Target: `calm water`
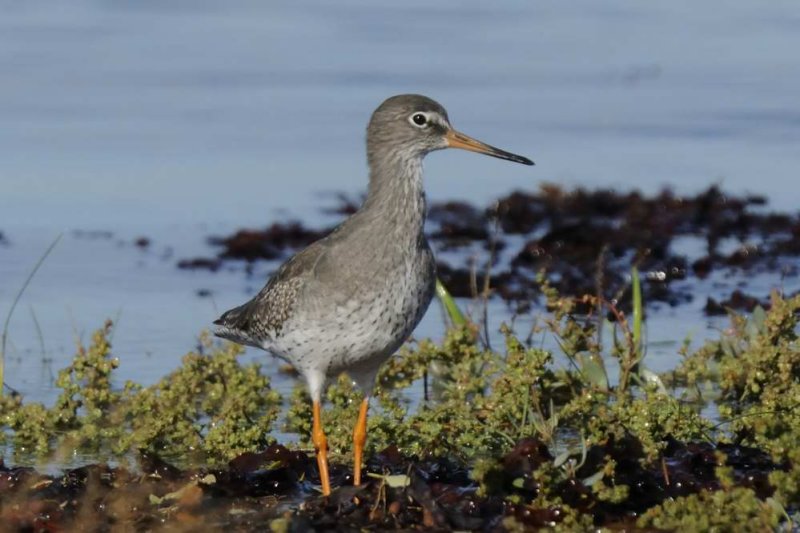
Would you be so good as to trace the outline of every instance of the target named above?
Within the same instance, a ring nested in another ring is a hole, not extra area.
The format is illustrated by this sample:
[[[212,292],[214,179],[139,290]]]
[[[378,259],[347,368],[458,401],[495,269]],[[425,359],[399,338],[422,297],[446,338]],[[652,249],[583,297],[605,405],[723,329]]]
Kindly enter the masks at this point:
[[[7,382],[33,399],[52,398],[51,375],[71,357],[73,338],[84,338],[107,317],[120,317],[115,343],[125,377],[150,383],[170,370],[216,313],[246,299],[275,265],[263,265],[250,280],[240,272],[185,273],[175,270],[176,258],[208,253],[204,236],[294,216],[315,224],[329,222],[318,209],[331,201],[319,195],[327,190],[358,194],[366,184],[362,133],[371,110],[389,94],[417,91],[442,101],[456,127],[485,141],[534,158],[538,165],[531,169],[461,152],[433,154],[427,161],[427,187],[432,201],[458,197],[482,203],[516,188],[535,188],[540,181],[654,190],[666,185],[690,193],[717,181],[730,191],[767,194],[773,207],[795,211],[800,149],[800,15],[795,2],[672,2],[658,5],[626,0],[606,2],[405,2],[382,6],[372,2],[240,2],[180,1],[176,2],[0,2],[0,227],[11,244],[0,247],[0,319],[37,258],[59,232],[66,234],[27,292],[11,324]],[[659,313],[650,323],[651,341],[681,340],[684,334],[709,334],[699,314],[703,297],[684,309]],[[443,332],[439,314],[432,308],[417,334],[438,337]],[[654,368],[674,365],[674,346],[652,348]],[[111,230],[112,238],[75,237],[75,230]],[[140,234],[154,239],[145,252],[130,244]],[[763,279],[752,291],[778,284],[780,279]],[[711,290],[724,291],[736,282],[722,279]],[[197,289],[211,289],[213,298],[198,298]],[[499,303],[492,319],[505,318]]]

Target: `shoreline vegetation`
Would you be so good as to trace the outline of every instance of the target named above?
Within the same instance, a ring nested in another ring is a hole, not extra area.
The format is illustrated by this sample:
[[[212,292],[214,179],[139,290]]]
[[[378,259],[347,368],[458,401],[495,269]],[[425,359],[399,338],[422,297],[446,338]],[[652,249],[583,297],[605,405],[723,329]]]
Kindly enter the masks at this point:
[[[0,396],[0,524],[13,530],[195,529],[199,527],[278,531],[388,529],[519,531],[541,528],[568,531],[606,527],[630,530],[753,531],[800,528],[800,295],[776,291],[743,304],[746,316],[717,301],[730,320],[729,326],[694,350],[688,341],[676,349],[674,369],[658,374],[648,368],[645,335],[646,306],[654,301],[680,305],[688,289],[671,283],[691,275],[701,280],[717,269],[787,274],[781,259],[794,258],[800,249],[800,223],[796,216],[764,212],[762,200],[733,198],[713,188],[693,198],[678,198],[666,192],[652,198],[601,191],[564,192],[545,186],[539,194],[515,193],[497,203],[493,213],[462,204],[431,207],[436,243],[443,250],[478,248],[491,257],[484,270],[446,263],[437,293],[449,325],[443,341],[410,341],[381,369],[369,423],[365,485],[353,488],[350,470],[353,425],[361,398],[344,375],[327,389],[324,423],[329,430],[333,495],[321,498],[310,436],[311,411],[302,385],[284,398],[273,387],[264,365],[240,362],[241,348],[201,334],[197,349],[185,355],[180,366],[150,387],[120,377],[111,339],[114,326],[109,320],[56,376],[60,393],[52,406],[30,401],[11,389]],[[297,225],[287,239],[282,225],[263,231],[240,232],[213,241],[222,251],[185,268],[280,257],[317,236]],[[502,297],[515,313],[527,312],[536,299],[536,327],[523,335],[503,325],[500,344],[488,345],[486,306],[475,306],[484,316],[466,317],[445,287],[460,296]],[[699,258],[674,252],[674,239],[690,236],[707,242]],[[423,383],[424,400],[412,401],[408,392]],[[277,435],[296,434],[298,443],[276,442]],[[555,352],[542,348],[543,337],[555,338]],[[78,465],[55,473],[47,465],[68,463]],[[739,239],[732,252],[723,241]]]
[[[29,467],[0,464],[0,520],[18,529],[99,528],[125,524],[145,529],[162,523],[187,528],[202,523],[248,530],[270,526],[275,532],[315,527],[443,528],[521,530],[532,526],[574,531],[598,526],[674,530],[742,529],[759,530],[797,526],[800,513],[800,350],[797,338],[800,296],[785,298],[773,292],[769,311],[758,308],[748,318],[732,314],[730,328],[692,353],[684,352],[675,370],[658,376],[647,370],[636,325],[620,314],[610,348],[598,343],[594,317],[573,314],[580,301],[561,295],[540,276],[549,311],[538,333],[555,335],[570,364],[563,369],[553,364],[553,354],[522,341],[505,329],[505,348],[492,352],[481,343],[478,327],[468,321],[451,329],[442,344],[420,341],[404,348],[382,370],[370,424],[366,485],[355,489],[347,475],[351,442],[350,423],[357,413],[358,395],[344,376],[328,389],[325,415],[332,455],[334,493],[328,501],[316,494],[308,408],[301,386],[288,398],[281,399],[258,364],[239,364],[240,347],[202,337],[201,348],[184,356],[183,365],[150,388],[126,381],[123,387],[114,387],[116,362],[109,339],[113,326],[109,321],[58,375],[59,398],[52,407],[26,401],[16,393],[0,397],[0,433],[12,463],[38,464],[79,452],[99,461],[54,475],[44,475]],[[434,397],[412,410],[404,393],[413,382],[428,378]],[[302,442],[286,449],[269,435],[278,429],[299,434]],[[700,412],[713,402],[719,410],[719,420],[707,419]],[[609,365],[618,365],[619,380],[609,381]],[[281,405],[289,405],[282,426],[278,427]]]

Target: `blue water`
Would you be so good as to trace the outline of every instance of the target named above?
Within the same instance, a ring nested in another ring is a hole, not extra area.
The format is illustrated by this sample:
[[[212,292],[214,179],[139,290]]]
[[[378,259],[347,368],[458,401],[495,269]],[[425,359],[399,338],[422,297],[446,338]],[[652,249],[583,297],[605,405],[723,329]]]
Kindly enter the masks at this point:
[[[84,338],[107,317],[120,317],[115,343],[125,377],[150,383],[170,370],[217,313],[246,299],[275,265],[264,265],[248,280],[239,272],[185,274],[174,269],[176,258],[209,253],[204,236],[293,217],[315,224],[330,222],[318,209],[332,202],[320,193],[335,191],[359,194],[365,186],[364,129],[372,109],[390,94],[419,91],[443,102],[458,129],[493,144],[533,158],[538,166],[528,168],[462,152],[432,154],[425,165],[430,200],[462,198],[483,204],[516,188],[533,188],[545,180],[571,186],[637,188],[652,192],[666,185],[690,193],[717,182],[732,193],[755,192],[766,195],[775,209],[797,210],[796,182],[800,159],[800,14],[794,1],[642,3],[631,0],[560,2],[413,1],[390,4],[363,1],[327,2],[208,1],[0,2],[0,228],[11,244],[0,247],[0,319],[38,257],[58,233],[66,234],[25,295],[11,324],[6,381],[35,400],[52,398],[50,375],[71,357],[73,337]],[[663,327],[650,326],[652,340],[680,340],[685,333],[700,337],[709,331],[699,315],[703,297],[687,309],[660,313]],[[417,333],[421,336],[442,336],[440,314],[431,311]],[[75,238],[75,230],[111,230],[111,239]],[[675,362],[674,348],[666,348],[654,366],[668,368]],[[143,252],[130,244],[139,234],[151,237],[153,245]],[[198,298],[197,289],[211,289],[213,298]],[[779,286],[780,279],[764,279],[760,287]],[[494,320],[507,318],[499,305]]]

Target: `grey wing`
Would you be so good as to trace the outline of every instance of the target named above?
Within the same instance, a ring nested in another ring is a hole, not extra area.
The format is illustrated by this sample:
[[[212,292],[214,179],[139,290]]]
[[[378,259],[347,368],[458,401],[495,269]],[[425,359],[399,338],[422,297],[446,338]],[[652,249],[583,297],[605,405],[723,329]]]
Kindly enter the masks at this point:
[[[326,248],[323,242],[318,241],[300,252],[283,264],[259,293],[247,303],[227,311],[213,323],[218,327],[214,331],[214,335],[243,344],[259,347],[263,347],[265,341],[273,340],[280,336],[285,323],[295,311],[303,287]]]

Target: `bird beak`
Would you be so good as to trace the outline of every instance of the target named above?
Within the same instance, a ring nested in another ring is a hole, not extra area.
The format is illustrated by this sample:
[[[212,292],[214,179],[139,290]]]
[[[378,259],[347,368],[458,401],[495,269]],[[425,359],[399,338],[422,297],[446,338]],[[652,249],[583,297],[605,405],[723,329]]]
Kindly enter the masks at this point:
[[[527,158],[500,149],[489,145],[468,136],[457,131],[450,129],[445,135],[445,140],[449,148],[458,148],[476,152],[511,161],[527,165],[534,165],[534,162]]]

